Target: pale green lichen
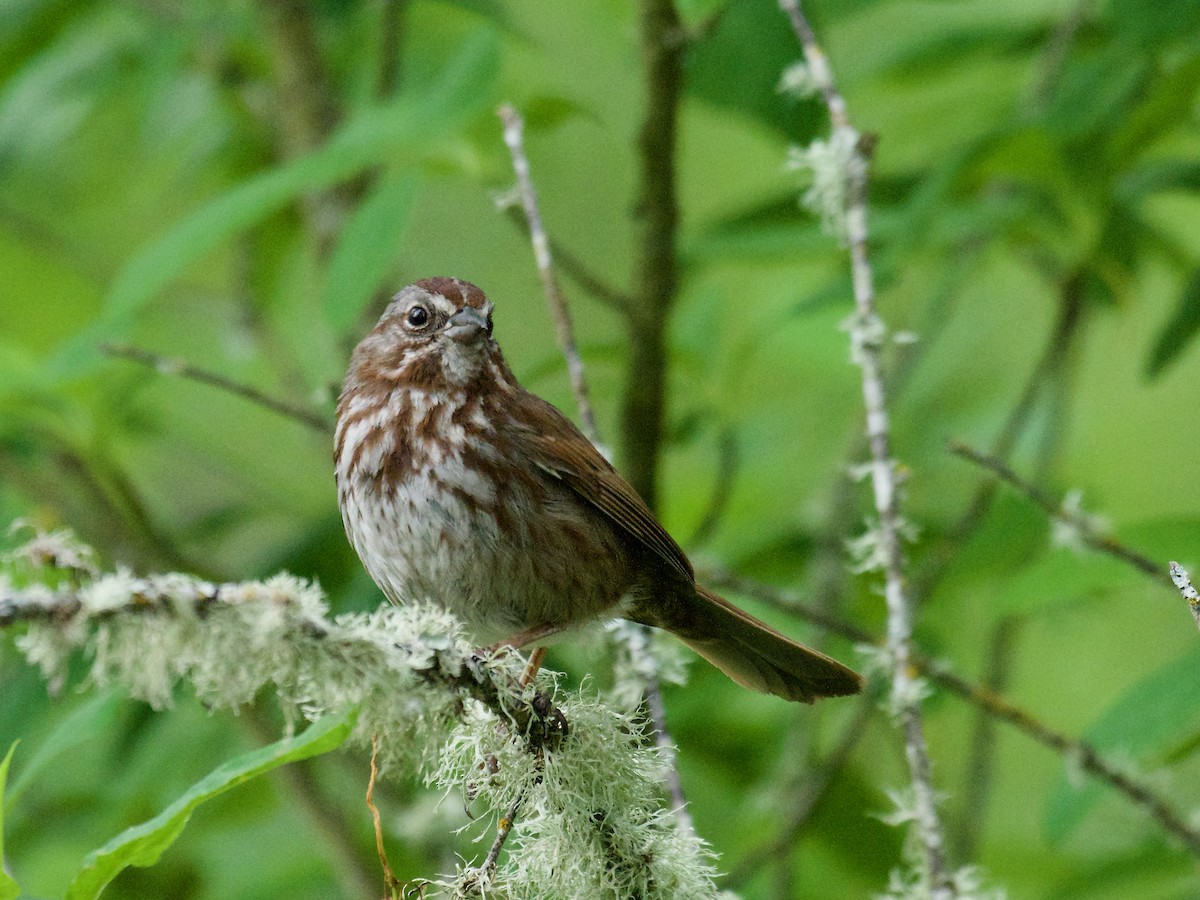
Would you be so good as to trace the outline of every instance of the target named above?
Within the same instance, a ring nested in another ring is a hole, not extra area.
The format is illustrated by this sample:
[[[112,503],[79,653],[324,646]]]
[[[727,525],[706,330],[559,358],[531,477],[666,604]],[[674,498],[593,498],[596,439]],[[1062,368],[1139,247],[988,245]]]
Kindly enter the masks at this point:
[[[22,555],[22,565],[47,568],[43,582],[17,586],[1,571],[0,620],[28,622],[16,645],[55,687],[64,683],[69,662],[81,654],[90,659],[89,681],[98,686],[117,685],[158,709],[169,706],[181,681],[209,708],[238,710],[270,687],[293,720],[356,707],[360,710],[354,738],[364,746],[377,734],[382,767],[394,777],[414,773],[443,792],[458,794],[481,822],[494,824],[520,797],[518,821],[493,872],[480,873],[481,858],[432,884],[449,894],[521,898],[716,898],[710,852],[690,831],[680,829],[665,803],[663,751],[654,746],[631,715],[613,710],[589,688],[573,693],[558,690],[554,674],[539,676],[539,688],[551,693],[569,724],[569,735],[553,742],[531,743],[494,709],[529,709],[516,681],[525,662],[516,654],[481,659],[462,635],[461,626],[440,608],[424,604],[331,617],[318,585],[284,574],[261,582],[216,585],[181,573],[139,578],[126,571],[85,577],[76,569],[65,587],[51,570],[61,554]],[[651,648],[642,649],[660,677],[678,667],[662,664]],[[489,707],[483,706],[473,685],[488,685]]]

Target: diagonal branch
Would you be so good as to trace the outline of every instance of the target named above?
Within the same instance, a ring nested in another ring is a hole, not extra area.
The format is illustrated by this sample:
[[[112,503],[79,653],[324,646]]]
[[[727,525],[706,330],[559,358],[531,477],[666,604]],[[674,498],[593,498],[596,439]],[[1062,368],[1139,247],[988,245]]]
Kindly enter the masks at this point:
[[[1090,743],[1063,734],[995,691],[956,675],[939,662],[915,652],[910,659],[914,669],[935,684],[996,719],[1007,723],[1036,742],[1077,763],[1081,769],[1116,790],[1186,846],[1191,853],[1200,857],[1200,829],[1190,824],[1185,816],[1173,809],[1165,798],[1106,758]],[[714,586],[755,598],[856,643],[870,645],[880,643],[874,635],[854,624],[814,609],[792,592],[725,571],[708,570],[704,574],[705,581]]]
[[[211,386],[243,398],[255,404],[298,422],[324,435],[332,434],[333,423],[323,415],[311,409],[270,396],[255,388],[235,381],[221,374],[194,366],[181,359],[164,356],[138,347],[118,344],[105,344],[101,350],[108,356],[131,360],[165,375],[173,375]]]
[[[566,362],[584,433],[593,444],[599,443],[599,435],[588,392],[583,363],[576,344],[571,316],[554,271],[549,240],[543,226],[523,141],[524,121],[513,106],[505,104],[497,111],[504,127],[504,140],[510,152],[526,219],[528,223],[533,252],[542,286],[555,323],[557,339]]]

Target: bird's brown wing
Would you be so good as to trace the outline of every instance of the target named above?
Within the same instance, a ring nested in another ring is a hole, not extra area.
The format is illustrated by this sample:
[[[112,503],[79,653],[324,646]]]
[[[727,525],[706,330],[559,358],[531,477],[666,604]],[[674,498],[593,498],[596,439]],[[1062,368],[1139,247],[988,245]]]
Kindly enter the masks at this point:
[[[550,476],[560,481],[606,516],[624,532],[689,581],[694,583],[694,574],[688,559],[632,487],[604,458],[574,424],[552,405],[533,394],[521,390],[510,411],[516,423],[515,437],[526,457]]]

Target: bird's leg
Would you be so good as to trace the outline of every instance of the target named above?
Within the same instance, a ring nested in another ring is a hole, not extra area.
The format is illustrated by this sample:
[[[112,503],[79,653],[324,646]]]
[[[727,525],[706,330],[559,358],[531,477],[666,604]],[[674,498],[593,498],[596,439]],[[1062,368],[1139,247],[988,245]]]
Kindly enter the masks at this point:
[[[517,633],[506,638],[488,648],[489,654],[493,654],[504,648],[518,649],[556,634],[563,630],[561,625],[550,623],[543,623]],[[540,668],[546,652],[545,647],[537,647],[532,651],[526,668],[518,683],[523,688],[532,682]]]
[[[520,687],[523,689],[531,683],[540,669],[546,653],[546,648],[542,645],[533,650],[529,658],[526,668],[519,681]]]

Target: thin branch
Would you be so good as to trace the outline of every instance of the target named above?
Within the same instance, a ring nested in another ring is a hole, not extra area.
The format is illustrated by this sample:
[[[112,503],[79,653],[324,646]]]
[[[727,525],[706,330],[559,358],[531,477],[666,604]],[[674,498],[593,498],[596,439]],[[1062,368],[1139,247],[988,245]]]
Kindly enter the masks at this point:
[[[577,256],[560,242],[550,237],[549,242],[550,251],[558,266],[566,276],[601,303],[621,315],[628,316],[634,304],[632,297],[606,282],[594,272]],[[523,229],[528,229],[529,225],[523,206],[505,205],[504,211],[508,220]]]
[[[485,858],[482,869],[485,879],[489,880],[494,873],[500,853],[510,834],[517,815],[524,800],[524,793],[518,793],[505,815],[500,818],[497,823],[497,834]]]
[[[987,688],[970,682],[927,662],[922,662],[922,667],[933,681],[1019,730],[1036,741],[1056,751],[1077,764],[1082,770],[1095,776],[1120,792],[1144,811],[1165,830],[1179,839],[1193,855],[1200,856],[1200,832],[1149,787],[1104,758],[1094,747],[1086,742],[1070,738],[1055,730]]]
[[[506,105],[497,110],[504,127],[504,138],[510,152],[537,265],[547,301],[556,324],[557,339],[567,363],[583,429],[592,444],[600,444],[601,438],[588,397],[584,367],[576,346],[570,314],[555,275],[550,241],[543,227],[537,203],[537,197],[523,143],[523,120],[512,106]],[[635,623],[625,623],[615,633],[615,638],[634,661],[634,668],[640,675],[643,702],[653,728],[656,743],[667,757],[666,779],[680,828],[691,832],[692,825],[665,715],[659,680],[649,646],[649,628]]]
[[[1052,91],[1060,77],[1067,57],[1075,43],[1076,38],[1090,11],[1092,0],[1079,0],[1055,26],[1039,60],[1037,76],[1032,91],[1030,105],[1034,112],[1040,112],[1046,107]]]
[[[1124,795],[1167,831],[1181,840],[1193,854],[1200,856],[1200,830],[1190,825],[1184,816],[1172,809],[1165,799],[1108,760],[1089,743],[1066,736],[994,691],[952,673],[942,664],[915,652],[911,659],[914,669],[934,683],[992,716],[1011,725],[1028,737],[1075,762],[1085,771]],[[707,580],[714,585],[758,599],[856,643],[876,645],[880,642],[864,629],[816,610],[805,604],[792,592],[726,572],[705,572]]]
[[[1018,475],[1011,467],[996,457],[980,452],[961,442],[953,441],[948,444],[951,452],[992,472],[1002,480],[1038,505],[1054,520],[1063,522],[1072,528],[1086,546],[1121,560],[1146,575],[1161,583],[1163,579],[1163,572],[1159,563],[1109,536],[1097,533],[1094,524],[1080,513],[1066,507],[1063,501],[1057,500],[1047,492]]]
[[[733,493],[732,489],[739,462],[739,450],[736,436],[732,428],[722,426],[718,439],[718,462],[714,488],[707,510],[688,542],[689,547],[695,547],[709,541],[716,531],[727,508]]]
[[[825,102],[833,128],[832,144],[853,148],[845,166],[844,213],[856,311],[851,330],[853,356],[861,369],[877,526],[878,547],[885,576],[885,598],[887,610],[887,648],[893,672],[892,705],[903,732],[914,803],[914,822],[921,845],[924,874],[934,898],[953,896],[954,891],[945,856],[945,837],[936,804],[929,756],[920,709],[921,688],[912,673],[912,610],[906,586],[896,463],[892,457],[882,358],[885,328],[876,311],[873,276],[867,250],[867,153],[861,136],[850,124],[844,99],[835,86],[829,64],[797,0],[779,0],[802,47],[809,74]]]
[[[266,18],[276,95],[275,107],[282,158],[289,159],[307,153],[324,142],[339,121],[340,113],[335,100],[331,77],[318,39],[313,5],[302,0],[258,0]],[[308,229],[323,256],[330,252],[347,207],[350,191],[342,187],[333,187],[306,195],[300,202]]]
[[[653,736],[665,762],[667,784],[673,810],[680,828],[688,833],[694,831],[694,824],[688,808],[677,761],[677,750],[666,724],[666,712],[661,693],[661,684],[657,677],[644,678],[643,699],[648,715],[653,726]]]
[[[497,111],[504,127],[504,140],[509,149],[526,218],[528,222],[533,251],[543,289],[555,323],[558,342],[565,359],[584,434],[595,444],[599,442],[599,436],[588,393],[583,363],[577,348],[570,313],[555,275],[549,241],[543,226],[523,142],[524,121],[512,105],[504,105]]]
[[[1189,609],[1198,628],[1200,628],[1200,594],[1192,584],[1188,572],[1177,562],[1171,561],[1169,565],[1170,577],[1188,604]]]
[[[663,437],[666,402],[666,332],[669,316],[678,294],[680,277],[677,252],[678,204],[676,193],[676,162],[677,120],[684,82],[685,31],[672,0],[640,0],[640,27],[647,92],[638,141],[638,185],[635,203],[636,217],[635,247],[639,249],[633,272],[634,303],[628,320],[630,348],[620,421],[623,468],[631,484],[653,511],[658,505],[657,473]]]
[[[957,833],[956,848],[960,859],[974,858],[985,815],[985,809],[991,796],[992,778],[996,753],[996,719],[983,709],[977,709],[972,731],[960,807],[962,814]],[[1002,694],[1007,685],[1015,641],[1021,620],[1014,616],[1006,616],[997,622],[991,634],[983,678],[983,687],[996,694]]]
[[[401,53],[408,0],[384,0],[380,24],[380,56],[375,93],[377,98],[385,100],[395,95],[400,84],[401,70]]]
[[[101,349],[107,356],[128,359],[152,369],[163,375],[176,376],[208,385],[238,396],[269,410],[298,422],[323,435],[329,435],[333,429],[333,422],[322,414],[311,409],[269,396],[255,388],[235,381],[223,375],[194,366],[181,359],[163,356],[148,350],[126,345],[106,344]]]

